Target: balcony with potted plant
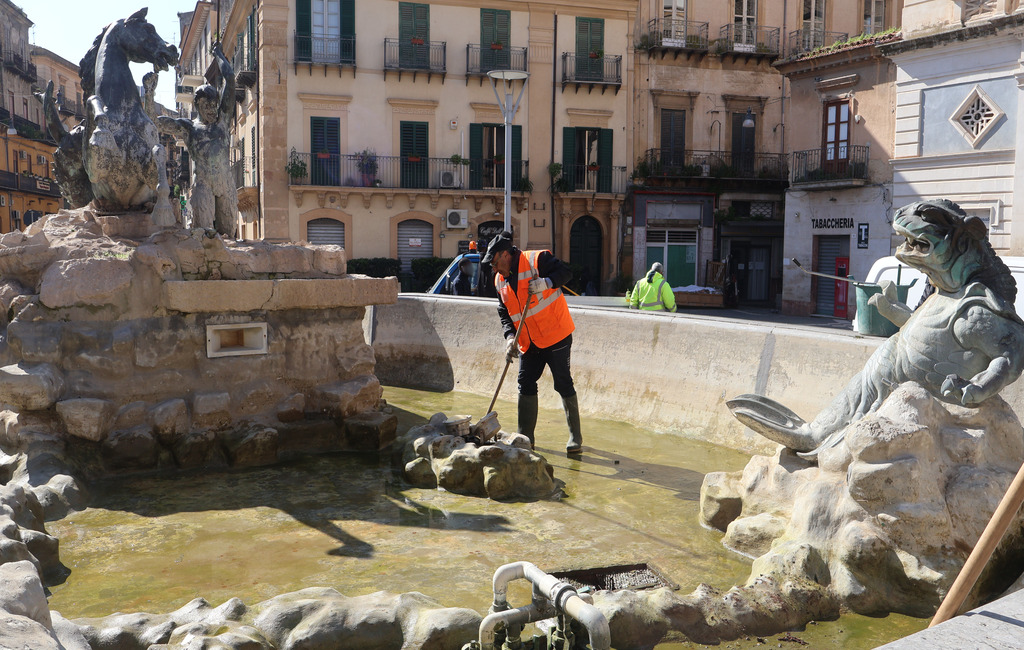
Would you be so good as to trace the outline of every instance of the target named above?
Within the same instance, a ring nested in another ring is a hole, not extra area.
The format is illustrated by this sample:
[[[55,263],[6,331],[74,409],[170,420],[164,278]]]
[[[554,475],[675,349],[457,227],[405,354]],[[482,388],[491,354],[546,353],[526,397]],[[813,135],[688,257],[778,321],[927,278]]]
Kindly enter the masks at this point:
[[[412,73],[414,82],[419,74],[426,74],[428,84],[434,75],[439,75],[443,84],[447,73],[446,64],[446,41],[430,41],[421,36],[414,36],[408,39],[390,38],[385,38],[385,54],[384,67],[385,75],[391,71],[397,72],[400,81],[404,73]]]

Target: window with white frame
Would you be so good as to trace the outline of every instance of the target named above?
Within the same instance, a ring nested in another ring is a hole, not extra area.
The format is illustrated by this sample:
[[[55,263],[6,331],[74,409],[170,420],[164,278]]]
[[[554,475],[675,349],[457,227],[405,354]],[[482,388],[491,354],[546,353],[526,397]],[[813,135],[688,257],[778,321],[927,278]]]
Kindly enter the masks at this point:
[[[825,0],[804,0],[803,5],[802,25],[803,45],[805,50],[811,50],[824,44],[825,10]]]
[[[750,45],[756,45],[757,0],[735,0],[734,15],[734,27],[735,31],[734,42],[739,44]]]
[[[865,0],[864,5],[864,10],[863,33],[868,34],[880,33],[886,29],[885,24],[885,0]]]

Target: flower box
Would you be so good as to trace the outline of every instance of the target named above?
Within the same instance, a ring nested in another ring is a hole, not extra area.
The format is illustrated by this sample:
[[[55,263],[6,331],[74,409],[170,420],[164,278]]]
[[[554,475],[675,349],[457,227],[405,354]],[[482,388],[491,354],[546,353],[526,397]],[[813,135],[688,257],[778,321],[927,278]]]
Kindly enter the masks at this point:
[[[491,50],[502,50],[504,46],[500,43],[493,43],[489,46]]]
[[[318,152],[316,155],[318,159],[328,159],[330,155],[328,152]]]
[[[421,162],[422,158],[419,156],[408,156],[408,162],[416,163]]]
[[[421,38],[415,38],[415,37],[410,39],[410,42],[414,45],[423,45],[425,41]]]
[[[673,294],[678,308],[720,308],[724,307],[724,297],[722,293],[693,292],[694,291],[674,291]]]

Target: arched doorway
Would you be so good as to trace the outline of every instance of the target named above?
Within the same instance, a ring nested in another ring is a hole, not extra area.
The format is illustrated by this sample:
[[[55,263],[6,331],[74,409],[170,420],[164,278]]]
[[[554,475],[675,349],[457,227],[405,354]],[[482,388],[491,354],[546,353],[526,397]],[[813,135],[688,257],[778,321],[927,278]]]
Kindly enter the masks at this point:
[[[588,280],[593,282],[593,289],[600,291],[600,284],[603,277],[602,260],[602,235],[600,226],[597,220],[589,215],[578,218],[573,224],[570,233],[570,255],[568,261],[573,270],[574,281],[570,284],[582,294],[586,289]]]

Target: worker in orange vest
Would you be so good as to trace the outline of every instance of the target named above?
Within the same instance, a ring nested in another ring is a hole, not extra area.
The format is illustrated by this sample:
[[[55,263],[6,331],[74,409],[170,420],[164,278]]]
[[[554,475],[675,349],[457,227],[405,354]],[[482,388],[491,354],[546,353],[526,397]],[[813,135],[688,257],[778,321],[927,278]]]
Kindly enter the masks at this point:
[[[533,445],[538,411],[538,381],[546,365],[551,370],[555,390],[561,396],[570,436],[566,446],[566,454],[577,454],[583,449],[577,396],[570,371],[570,357],[574,325],[561,288],[573,276],[568,266],[547,250],[523,251],[514,246],[511,232],[503,231],[492,239],[482,262],[490,264],[495,271],[495,284],[499,299],[498,313],[506,340],[506,354],[508,359],[520,356],[518,411],[519,432],[528,437]],[[516,333],[525,308],[525,322],[516,339]]]

